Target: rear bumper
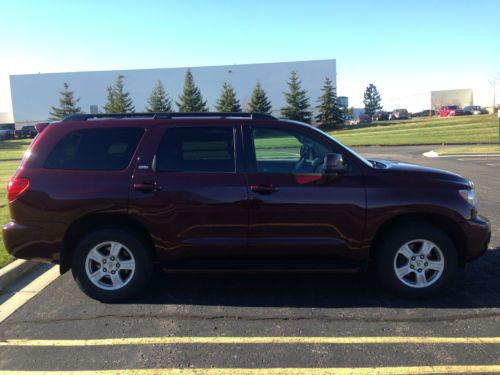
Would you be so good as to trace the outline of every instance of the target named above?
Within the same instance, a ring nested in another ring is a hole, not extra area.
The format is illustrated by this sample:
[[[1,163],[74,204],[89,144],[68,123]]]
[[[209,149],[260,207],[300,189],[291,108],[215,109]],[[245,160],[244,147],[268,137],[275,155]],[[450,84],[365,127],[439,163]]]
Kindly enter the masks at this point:
[[[41,262],[52,263],[59,263],[59,260],[65,228],[66,226],[62,224],[53,222],[47,223],[25,223],[21,224],[14,222],[9,222],[3,226],[2,230],[3,240],[7,251],[16,258],[33,260]]]
[[[467,262],[472,261],[476,259],[485,253],[488,248],[489,243],[491,238],[491,227],[489,221],[485,218],[478,215],[475,219],[467,221],[465,225],[464,231],[466,235],[467,245],[465,259]]]

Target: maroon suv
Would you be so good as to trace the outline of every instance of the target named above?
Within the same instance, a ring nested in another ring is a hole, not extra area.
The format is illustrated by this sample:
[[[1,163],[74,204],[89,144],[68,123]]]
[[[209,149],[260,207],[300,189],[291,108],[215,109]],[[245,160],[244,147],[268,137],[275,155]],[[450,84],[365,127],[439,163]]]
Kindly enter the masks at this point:
[[[471,181],[450,172],[408,164],[381,160],[366,160],[324,133],[308,125],[259,114],[157,114],[124,115],[76,115],[57,123],[37,125],[40,131],[8,186],[8,197],[12,221],[3,226],[4,241],[9,252],[16,257],[60,264],[61,274],[71,269],[76,282],[87,295],[102,301],[116,301],[130,297],[146,287],[155,263],[167,263],[170,268],[220,268],[311,269],[356,268],[373,263],[383,284],[401,295],[421,297],[436,293],[450,283],[457,267],[480,256],[487,248],[490,237],[489,222],[477,214],[474,188]]]

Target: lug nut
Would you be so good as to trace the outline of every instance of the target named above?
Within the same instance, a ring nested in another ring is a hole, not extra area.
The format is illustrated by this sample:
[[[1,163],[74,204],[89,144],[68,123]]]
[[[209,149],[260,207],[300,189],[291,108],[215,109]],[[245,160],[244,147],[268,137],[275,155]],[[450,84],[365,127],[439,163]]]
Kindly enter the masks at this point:
[[[102,262],[104,264],[106,264],[107,263],[106,259],[103,259]]]
[[[422,273],[422,269],[418,269],[419,274],[421,271]]]
[[[415,256],[412,256],[411,259],[412,260],[414,261],[416,258]]]
[[[102,269],[104,270],[102,271],[107,272],[107,269],[105,268]]]
[[[426,266],[427,268],[428,264],[427,262],[423,264],[425,265],[423,266]]]
[[[116,268],[119,268],[120,266],[120,264],[118,263],[116,263]]]
[[[116,272],[117,271],[113,270],[110,272],[114,275]]]
[[[413,269],[415,268],[414,265],[410,265],[410,268]]]
[[[112,260],[110,261],[114,261],[115,259],[113,255],[110,259]]]
[[[424,255],[420,255],[420,258],[423,259],[424,259]]]

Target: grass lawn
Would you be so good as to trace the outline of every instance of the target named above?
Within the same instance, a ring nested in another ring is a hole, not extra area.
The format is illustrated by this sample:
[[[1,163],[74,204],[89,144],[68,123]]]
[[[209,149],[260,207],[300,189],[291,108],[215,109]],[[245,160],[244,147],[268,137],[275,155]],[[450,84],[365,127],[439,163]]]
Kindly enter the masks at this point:
[[[0,162],[0,225],[2,225],[9,221],[9,216],[10,218],[8,207],[5,187],[6,187],[8,181],[17,167],[19,166],[19,161],[14,161],[10,162]],[[3,241],[0,235],[0,267],[2,267],[8,263],[14,259],[6,252]]]
[[[0,160],[6,160],[21,159],[25,151],[31,142],[31,139],[17,139],[19,140],[0,141]]]
[[[498,118],[494,115],[483,115],[479,116],[466,116],[446,118],[417,119],[345,126],[343,129],[330,132],[331,135],[343,143],[349,146],[378,145],[401,145],[424,144],[452,144],[497,143],[499,135]]]
[[[479,153],[496,152],[500,153],[500,145],[476,145],[472,146],[461,146],[439,149],[433,150],[439,154],[451,154],[474,153]]]

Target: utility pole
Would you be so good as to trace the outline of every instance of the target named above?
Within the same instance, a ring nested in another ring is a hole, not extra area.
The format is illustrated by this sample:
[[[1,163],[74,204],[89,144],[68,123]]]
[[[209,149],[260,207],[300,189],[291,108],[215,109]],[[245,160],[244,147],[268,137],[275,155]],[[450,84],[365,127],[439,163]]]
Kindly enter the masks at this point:
[[[496,84],[500,79],[500,74],[497,75],[497,76],[489,80],[489,82],[493,89],[493,112],[495,112],[496,106]]]

